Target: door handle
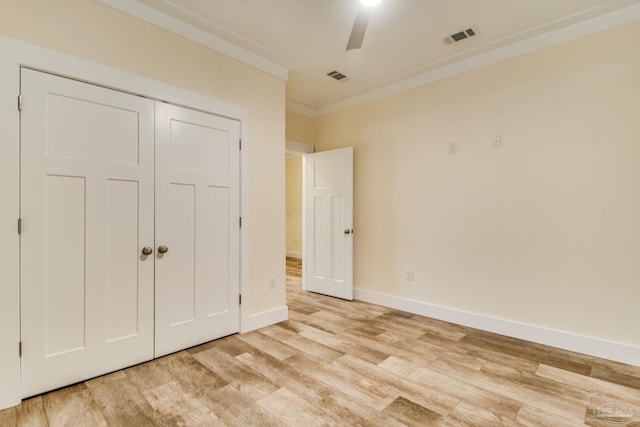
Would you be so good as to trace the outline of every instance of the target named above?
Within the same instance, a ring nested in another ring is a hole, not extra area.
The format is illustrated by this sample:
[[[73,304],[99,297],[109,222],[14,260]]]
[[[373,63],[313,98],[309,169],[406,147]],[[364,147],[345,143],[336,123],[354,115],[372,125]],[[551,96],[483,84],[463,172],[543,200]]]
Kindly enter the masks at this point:
[[[168,252],[168,247],[164,245],[160,245],[157,250],[159,254],[164,254]]]
[[[152,254],[153,253],[153,249],[151,247],[147,246],[141,250],[142,255],[143,255],[147,256]]]
[[[344,232],[345,235],[353,234],[353,229],[345,229]]]

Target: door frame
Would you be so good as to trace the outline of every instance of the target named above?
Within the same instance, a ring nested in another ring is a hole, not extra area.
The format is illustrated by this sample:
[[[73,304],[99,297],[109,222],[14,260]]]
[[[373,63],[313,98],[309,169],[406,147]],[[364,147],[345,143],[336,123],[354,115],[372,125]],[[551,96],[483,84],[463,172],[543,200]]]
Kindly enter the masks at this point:
[[[0,332],[0,376],[5,380],[0,387],[0,409],[16,405],[21,402],[20,360],[17,346],[20,336],[20,321],[19,240],[17,232],[17,221],[20,209],[19,164],[20,139],[19,134],[19,116],[17,98],[20,88],[20,68],[25,67],[165,102],[237,120],[240,124],[240,137],[243,141],[240,156],[240,214],[242,218],[242,227],[240,231],[240,292],[244,297],[240,309],[240,333],[247,332],[251,327],[249,308],[250,304],[249,281],[249,232],[251,221],[249,214],[249,158],[250,148],[248,107],[216,98],[109,66],[86,60],[4,36],[0,36],[0,94],[0,137],[4,143],[0,145],[0,198],[3,207],[0,211],[0,269],[3,273],[0,282],[0,317],[3,325]]]

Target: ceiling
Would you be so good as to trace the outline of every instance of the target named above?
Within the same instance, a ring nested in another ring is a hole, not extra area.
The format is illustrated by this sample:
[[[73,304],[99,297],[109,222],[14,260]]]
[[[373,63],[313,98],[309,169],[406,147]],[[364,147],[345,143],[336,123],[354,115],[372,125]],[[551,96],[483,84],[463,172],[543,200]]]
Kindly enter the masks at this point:
[[[640,4],[640,0],[383,0],[372,12],[362,49],[346,51],[345,47],[360,4],[358,0],[126,0],[129,4],[136,3],[162,16],[167,15],[191,27],[236,46],[260,58],[265,59],[288,70],[287,102],[312,112],[403,81],[482,54],[630,6]],[[471,27],[478,35],[453,44],[444,43],[445,37]],[[349,77],[338,82],[325,74],[335,69]],[[118,8],[118,0],[98,0]]]

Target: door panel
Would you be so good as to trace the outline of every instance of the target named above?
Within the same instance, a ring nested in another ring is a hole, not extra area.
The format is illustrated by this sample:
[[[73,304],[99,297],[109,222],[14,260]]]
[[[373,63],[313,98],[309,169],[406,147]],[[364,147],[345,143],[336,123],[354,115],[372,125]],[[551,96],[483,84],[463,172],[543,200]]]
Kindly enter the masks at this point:
[[[22,361],[22,395],[26,397],[153,358],[153,257],[140,256],[141,247],[153,245],[154,169],[154,103],[150,100],[23,68],[21,75],[22,92],[25,103],[21,116],[21,216],[23,220],[21,239],[21,332],[24,351]]]
[[[139,147],[138,132],[139,120],[137,112],[118,105],[105,105],[90,99],[80,99],[63,94],[50,92],[47,97],[47,111],[49,115],[49,119],[46,125],[48,138],[46,142],[47,155],[51,157],[76,158],[83,158],[113,163],[132,164],[138,164]],[[73,132],[74,138],[68,138],[71,128]]]
[[[205,190],[202,210],[211,214],[210,220],[202,224],[202,234],[209,237],[200,240],[199,253],[208,254],[208,261],[202,271],[204,281],[208,283],[228,283],[230,279],[229,268],[230,263],[229,242],[230,213],[229,188],[209,186]],[[223,286],[216,287],[210,286],[205,289],[206,312],[207,316],[214,316],[218,314],[227,312],[231,309],[230,304],[239,305],[236,296],[231,299],[229,293],[231,288]]]
[[[171,257],[171,266],[162,270],[163,278],[158,278],[158,281],[162,281],[179,284],[180,286],[168,287],[167,291],[171,302],[171,308],[167,307],[167,318],[171,327],[194,321],[195,317],[195,268],[194,264],[196,235],[195,234],[195,186],[183,184],[170,184],[170,202],[168,208],[170,212],[170,233],[158,233],[177,237],[170,241],[171,255],[167,254],[166,258]],[[163,244],[170,243],[163,239],[158,239]],[[158,253],[158,257],[166,257]],[[166,259],[165,266],[170,261]]]
[[[240,331],[239,329],[239,123],[232,120],[158,102],[156,109],[156,243],[168,247],[166,254],[156,254],[156,357]]]
[[[134,336],[138,333],[137,315],[138,293],[137,281],[138,277],[138,219],[139,183],[135,181],[107,179],[106,209],[105,213],[107,218],[106,233],[111,237],[107,242],[105,263],[106,273],[105,317],[106,323],[106,337],[109,342]]]
[[[340,149],[305,155],[306,252],[305,256],[306,264],[305,273],[307,290],[349,300],[353,299],[353,159],[353,148]]]
[[[85,243],[85,177],[46,175],[45,180],[45,210],[44,214],[46,235],[44,239],[45,249],[44,256],[45,262],[44,303],[45,321],[44,328],[45,358],[85,349],[85,338],[85,256],[86,252]]]

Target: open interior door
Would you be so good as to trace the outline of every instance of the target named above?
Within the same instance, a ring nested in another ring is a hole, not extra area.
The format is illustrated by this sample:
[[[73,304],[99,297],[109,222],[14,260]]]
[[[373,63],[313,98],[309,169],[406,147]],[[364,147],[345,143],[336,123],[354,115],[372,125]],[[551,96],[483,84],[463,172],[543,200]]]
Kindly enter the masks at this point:
[[[305,155],[305,195],[306,224],[304,253],[306,290],[349,300],[353,300],[353,147],[340,149]]]

